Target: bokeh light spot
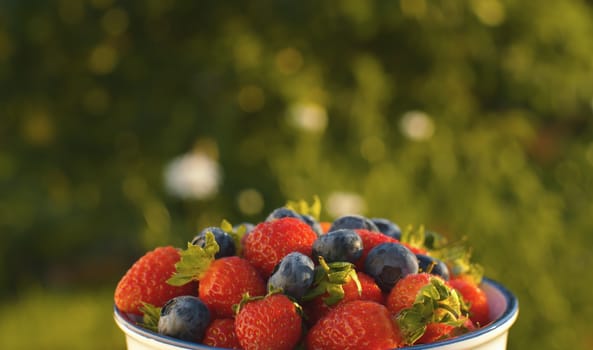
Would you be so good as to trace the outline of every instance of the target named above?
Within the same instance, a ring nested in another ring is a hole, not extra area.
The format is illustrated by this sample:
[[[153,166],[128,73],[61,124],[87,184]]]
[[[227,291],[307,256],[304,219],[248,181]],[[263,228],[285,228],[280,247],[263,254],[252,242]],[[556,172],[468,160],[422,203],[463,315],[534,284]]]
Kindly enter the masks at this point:
[[[426,2],[423,0],[400,0],[400,6],[403,13],[405,16],[420,18],[425,16],[426,10]]]
[[[33,112],[25,118],[22,126],[22,133],[25,140],[31,144],[36,145],[46,145],[52,142],[54,138],[54,132],[55,134],[54,126],[50,118],[45,111],[36,111]]]
[[[323,132],[327,126],[328,119],[326,109],[321,105],[314,103],[298,103],[291,107],[288,115],[290,124],[294,127],[301,130],[312,132]]]
[[[417,141],[421,141],[429,139],[433,136],[435,128],[434,123],[431,117],[427,114],[421,111],[409,111],[404,114],[401,120],[400,127],[403,134],[410,139]]]
[[[128,26],[129,21],[127,13],[123,10],[119,8],[113,8],[106,12],[101,21],[102,27],[106,33],[116,36],[121,34],[125,32]]]
[[[506,17],[505,7],[500,1],[496,0],[472,0],[471,5],[472,9],[480,21],[486,25],[491,26],[497,26],[501,24],[505,21]]]
[[[262,196],[259,191],[250,188],[241,191],[237,197],[237,204],[241,212],[246,215],[254,215],[259,214],[262,210],[264,206],[264,201]]]
[[[334,218],[350,214],[362,214],[366,209],[366,203],[363,197],[358,194],[350,192],[332,192],[328,197],[327,201],[326,208],[329,214]]]
[[[89,60],[89,67],[92,72],[98,74],[107,74],[113,71],[117,63],[118,59],[118,55],[115,49],[108,45],[99,45],[93,49],[90,55]]]
[[[293,48],[287,48],[278,52],[275,59],[277,69],[282,73],[287,75],[296,73],[300,70],[303,65],[303,58],[301,52]]]
[[[374,162],[379,161],[383,159],[385,155],[385,145],[383,141],[379,137],[375,136],[371,136],[364,139],[361,143],[360,150],[361,154],[366,160],[370,162]]]
[[[263,90],[259,87],[255,85],[249,85],[241,88],[238,95],[237,100],[240,108],[244,111],[249,113],[256,112],[262,109],[265,103],[265,96]]]

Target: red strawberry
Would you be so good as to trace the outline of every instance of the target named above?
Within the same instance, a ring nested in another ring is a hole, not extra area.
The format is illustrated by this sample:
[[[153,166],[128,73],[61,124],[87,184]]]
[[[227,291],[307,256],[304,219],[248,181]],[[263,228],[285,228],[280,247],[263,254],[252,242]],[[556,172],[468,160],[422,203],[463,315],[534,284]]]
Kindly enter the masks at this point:
[[[420,273],[416,274],[410,274],[399,280],[387,296],[386,305],[390,312],[397,315],[401,310],[411,307],[414,303],[417,295],[421,288],[430,284],[430,280],[433,278],[440,278],[427,273]]]
[[[244,257],[260,270],[264,276],[269,276],[278,262],[285,256],[292,252],[299,252],[310,257],[311,255],[313,242],[317,239],[317,235],[310,226],[298,219],[289,217],[284,217],[273,221],[263,222],[257,225],[245,240],[244,251]]]
[[[415,344],[429,344],[441,340],[453,338],[466,332],[470,330],[474,329],[473,323],[468,318],[462,327],[444,323],[431,323],[427,324],[424,334],[419,338]]]
[[[213,347],[231,349],[241,349],[241,347],[236,336],[235,329],[235,320],[232,318],[221,318],[213,320],[207,329],[204,337],[202,341],[203,344]]]
[[[219,249],[213,234],[208,232],[205,237],[204,247],[188,243],[188,249],[181,251],[181,260],[175,266],[176,272],[167,282],[174,285],[184,284],[189,280],[199,280],[199,298],[208,306],[213,318],[233,317],[234,313],[231,307],[241,301],[243,294],[248,293],[253,296],[259,296],[266,293],[266,285],[256,269],[246,260],[237,256],[224,257],[215,260],[215,256]]]
[[[359,271],[357,274],[361,287],[360,294],[356,282],[352,279],[342,285],[344,295],[342,299],[335,304],[330,306],[325,303],[324,299],[330,295],[326,292],[325,294],[316,297],[304,305],[305,312],[308,318],[308,322],[312,325],[327,314],[332,308],[344,303],[355,300],[370,300],[382,304],[385,299],[381,290],[375,282],[373,278]]]
[[[232,256],[218,259],[212,262],[208,268],[200,278],[199,289],[199,297],[208,307],[215,318],[232,317],[234,313],[232,309],[233,305],[241,301],[243,294],[248,293],[252,296],[260,296],[266,294],[266,284],[254,267],[246,260],[236,256]]]
[[[336,350],[359,349],[382,350],[395,348],[401,346],[401,339],[397,328],[393,322],[390,314],[386,307],[373,301],[365,300],[355,300],[340,305],[332,310],[312,327],[306,337],[307,350]]]
[[[156,248],[152,251],[147,253],[134,263],[119,282],[116,288],[114,297],[115,303],[119,310],[126,313],[143,314],[140,310],[143,302],[148,303],[154,306],[160,307],[173,297],[184,295],[197,295],[197,287],[196,283],[187,283],[181,286],[174,286],[168,285],[166,281],[171,277],[175,270],[175,264],[180,260],[180,253],[176,248],[169,246]]]
[[[248,301],[240,306],[240,309],[235,318],[235,330],[237,338],[244,350],[257,350],[261,349],[278,350],[292,350],[296,346],[300,339],[302,330],[302,319],[295,304],[286,296],[282,294],[273,294],[257,300]]]
[[[388,295],[386,305],[390,312],[395,315],[405,345],[411,345],[421,341],[427,342],[442,338],[455,336],[466,330],[467,318],[467,311],[458,293],[445,283],[443,279],[437,276],[426,273],[419,273],[406,276],[398,281]]]
[[[319,223],[323,234],[327,233],[329,230],[332,224],[332,222],[324,221],[320,221]]]
[[[489,311],[489,306],[487,297],[484,291],[475,283],[472,280],[464,278],[453,278],[448,283],[449,285],[460,293],[465,302],[469,304],[469,308],[470,318],[474,323],[480,327],[484,326],[490,322]]]
[[[380,244],[388,242],[393,242],[397,243],[399,241],[392,237],[386,235],[380,232],[366,230],[364,229],[358,229],[354,231],[356,231],[362,239],[363,245],[363,251],[361,256],[355,263],[358,271],[364,271],[364,264],[367,256],[371,249]]]

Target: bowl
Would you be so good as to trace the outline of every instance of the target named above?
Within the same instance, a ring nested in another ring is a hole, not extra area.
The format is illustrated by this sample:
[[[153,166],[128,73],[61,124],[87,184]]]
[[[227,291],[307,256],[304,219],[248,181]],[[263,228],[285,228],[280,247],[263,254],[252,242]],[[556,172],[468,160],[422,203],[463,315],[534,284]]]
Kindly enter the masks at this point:
[[[481,286],[487,295],[490,308],[490,318],[492,322],[482,328],[455,338],[424,345],[416,345],[405,349],[422,350],[426,349],[437,350],[506,350],[508,333],[518,316],[519,307],[517,298],[501,284],[493,280],[484,278]],[[134,320],[114,307],[114,320],[125,335],[128,350],[177,350],[184,349],[207,350],[220,349],[177,339],[152,332],[137,325]]]

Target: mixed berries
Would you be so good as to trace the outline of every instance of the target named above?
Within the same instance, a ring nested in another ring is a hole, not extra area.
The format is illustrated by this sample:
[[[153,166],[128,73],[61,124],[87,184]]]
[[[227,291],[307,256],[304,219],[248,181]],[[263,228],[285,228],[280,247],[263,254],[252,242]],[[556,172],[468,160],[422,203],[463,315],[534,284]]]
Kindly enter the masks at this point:
[[[223,221],[219,227],[205,227],[193,238],[184,250],[168,246],[157,248],[139,259],[122,278],[116,288],[114,298],[117,309],[142,326],[162,335],[219,348],[238,349],[378,349],[392,349],[434,342],[455,337],[490,323],[488,298],[480,286],[483,269],[471,262],[469,252],[462,243],[448,244],[443,236],[420,227],[402,229],[392,221],[384,218],[369,218],[359,215],[346,215],[329,222],[319,220],[320,205],[317,198],[311,206],[304,201],[290,203],[271,212],[261,223],[234,225]]]

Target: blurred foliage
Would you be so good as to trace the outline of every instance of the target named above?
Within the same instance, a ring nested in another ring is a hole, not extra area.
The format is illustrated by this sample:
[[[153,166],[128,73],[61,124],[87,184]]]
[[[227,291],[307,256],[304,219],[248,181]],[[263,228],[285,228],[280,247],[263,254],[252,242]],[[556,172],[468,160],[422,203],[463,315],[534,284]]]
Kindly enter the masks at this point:
[[[510,335],[509,349],[592,349],[593,309],[587,287],[591,282],[593,211],[593,1],[578,0],[536,2],[515,0],[267,1],[233,4],[211,1],[168,1],[62,0],[57,2],[0,0],[0,294],[29,310],[38,299],[66,309],[63,322],[82,311],[64,299],[34,295],[30,301],[20,299],[25,291],[100,285],[112,288],[131,262],[146,250],[160,244],[184,244],[200,227],[219,224],[223,217],[233,222],[257,221],[289,199],[322,197],[325,220],[331,220],[345,200],[354,200],[362,214],[389,217],[402,225],[421,223],[454,239],[467,236],[488,276],[503,282],[520,297],[521,315]],[[184,154],[201,154],[216,162],[223,174],[219,185],[195,198],[180,198],[167,191],[163,178],[168,163]],[[110,327],[96,325],[94,334],[79,332],[100,341],[113,336]],[[2,311],[3,334],[13,334]],[[100,306],[110,314],[110,302]]]

